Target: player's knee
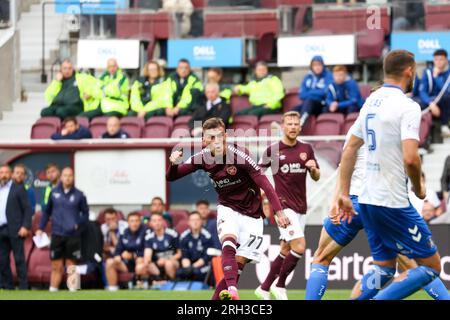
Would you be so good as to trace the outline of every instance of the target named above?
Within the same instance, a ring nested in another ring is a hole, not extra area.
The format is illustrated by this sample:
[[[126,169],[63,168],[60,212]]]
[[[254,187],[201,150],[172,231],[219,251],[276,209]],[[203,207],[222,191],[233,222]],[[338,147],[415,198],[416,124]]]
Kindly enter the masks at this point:
[[[293,245],[291,245],[291,250],[295,251],[298,254],[303,255],[305,251],[305,245],[301,243],[297,243]]]
[[[329,266],[331,263],[334,257],[327,255],[321,254],[317,254],[319,255],[315,255],[313,259],[313,264],[318,264],[326,266]]]

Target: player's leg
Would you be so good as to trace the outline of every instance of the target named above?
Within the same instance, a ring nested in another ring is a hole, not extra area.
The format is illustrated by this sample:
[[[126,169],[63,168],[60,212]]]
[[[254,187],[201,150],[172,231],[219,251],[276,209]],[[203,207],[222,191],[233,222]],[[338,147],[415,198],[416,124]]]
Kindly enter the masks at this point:
[[[50,282],[50,286],[49,290],[52,292],[58,291],[62,280],[63,268],[63,260],[62,258],[60,259],[52,260],[51,263],[51,271]]]
[[[237,289],[226,287],[226,280],[225,282],[224,279],[217,285],[216,290],[217,293],[218,291],[218,299],[220,300],[239,300],[239,296],[237,290]],[[237,282],[238,282],[241,275],[245,266],[250,260],[247,258],[242,256],[236,255],[236,260],[238,267],[238,271]],[[218,300],[216,299],[213,296],[213,300],[214,300]]]
[[[175,279],[177,268],[178,270],[179,265],[178,261],[173,259],[168,259],[165,261],[164,270],[166,274],[169,279]]]
[[[121,272],[127,272],[128,270],[127,266],[125,264],[120,258],[121,257],[113,257],[115,258],[111,258],[107,259],[106,264],[106,275],[108,283],[108,290],[113,291],[117,291],[118,289],[118,273]]]
[[[438,277],[423,288],[428,294],[432,298],[436,300],[450,300],[450,295],[447,289],[441,279]],[[398,262],[398,268],[400,272],[404,272],[404,271],[418,267],[417,263],[412,259],[410,259],[403,255],[398,255],[397,264]]]

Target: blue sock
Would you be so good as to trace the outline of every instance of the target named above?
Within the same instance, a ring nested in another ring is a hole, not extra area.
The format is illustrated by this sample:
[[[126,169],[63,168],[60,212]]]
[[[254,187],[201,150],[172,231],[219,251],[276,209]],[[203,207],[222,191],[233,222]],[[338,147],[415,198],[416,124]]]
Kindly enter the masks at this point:
[[[368,300],[373,298],[389,280],[393,278],[396,270],[395,268],[373,265],[369,272],[364,275],[361,281],[361,295],[355,299],[358,300]]]
[[[450,295],[447,289],[440,278],[438,276],[437,278],[427,285],[422,288],[429,294],[430,298],[431,297],[435,300],[450,300]]]
[[[306,300],[321,300],[321,299],[325,292],[327,287],[328,273],[328,267],[320,264],[311,264],[311,270],[309,278],[307,282],[306,289]]]
[[[408,270],[406,278],[400,281],[392,283],[384,289],[379,292],[374,298],[376,300],[399,300],[405,298],[409,296],[431,282],[438,276],[437,272],[433,269],[429,267],[425,266],[419,266],[419,267]]]

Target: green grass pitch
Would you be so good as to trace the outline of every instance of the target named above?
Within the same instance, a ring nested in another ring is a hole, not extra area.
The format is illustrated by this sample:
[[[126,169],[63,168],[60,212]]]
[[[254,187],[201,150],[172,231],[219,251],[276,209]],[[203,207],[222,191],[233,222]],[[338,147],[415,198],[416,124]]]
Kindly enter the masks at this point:
[[[56,293],[52,293],[43,290],[21,291],[8,291],[0,290],[0,300],[209,300],[214,292],[209,290],[201,291],[166,291],[150,290],[146,291],[142,290],[121,290],[117,292],[111,292],[100,290],[81,290],[77,292],[60,291]],[[348,300],[350,294],[350,290],[328,290],[324,296],[324,300]],[[288,290],[288,295],[290,300],[303,300],[305,297],[305,290]],[[242,300],[256,300],[252,290],[240,290],[240,296]],[[432,299],[423,291],[419,291],[407,299],[417,300],[428,300]]]

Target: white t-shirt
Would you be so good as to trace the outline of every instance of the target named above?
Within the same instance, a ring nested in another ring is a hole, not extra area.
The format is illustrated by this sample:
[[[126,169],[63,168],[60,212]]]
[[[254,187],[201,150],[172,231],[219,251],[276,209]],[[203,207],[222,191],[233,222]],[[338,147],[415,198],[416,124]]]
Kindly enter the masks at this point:
[[[421,110],[419,105],[408,97],[397,87],[385,85],[370,95],[361,110],[360,114],[353,127],[352,134],[364,140],[364,148],[366,152],[366,160],[365,179],[359,199],[360,203],[393,208],[404,208],[409,206],[407,182],[407,175],[404,168],[402,148],[402,140],[412,139],[419,140],[419,130],[421,119]]]
[[[363,145],[358,151],[357,158],[354,169],[351,179],[350,190],[350,195],[359,196],[361,192],[362,186],[364,182],[365,166],[365,150]],[[351,127],[346,136],[344,147],[344,149],[346,145],[351,136],[352,129]]]

